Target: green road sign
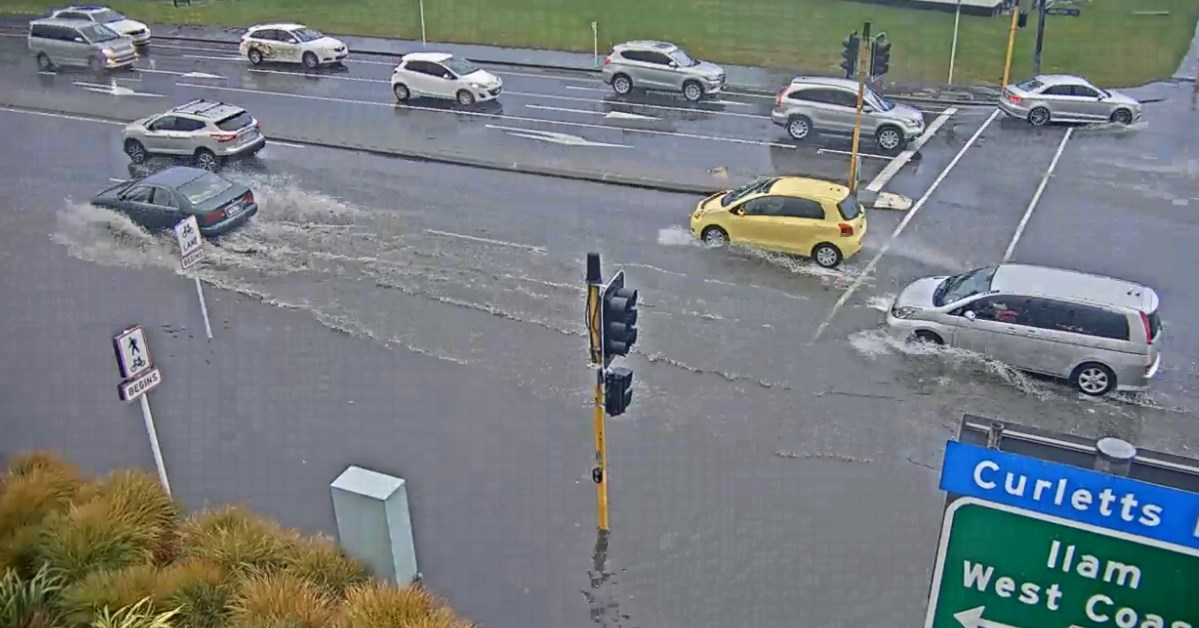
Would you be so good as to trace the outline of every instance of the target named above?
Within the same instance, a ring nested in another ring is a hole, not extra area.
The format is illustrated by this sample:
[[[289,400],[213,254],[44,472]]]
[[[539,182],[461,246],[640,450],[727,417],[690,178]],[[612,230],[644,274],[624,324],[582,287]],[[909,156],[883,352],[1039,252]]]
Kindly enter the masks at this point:
[[[925,628],[1199,628],[1199,551],[972,498],[962,498],[952,503],[945,513]]]

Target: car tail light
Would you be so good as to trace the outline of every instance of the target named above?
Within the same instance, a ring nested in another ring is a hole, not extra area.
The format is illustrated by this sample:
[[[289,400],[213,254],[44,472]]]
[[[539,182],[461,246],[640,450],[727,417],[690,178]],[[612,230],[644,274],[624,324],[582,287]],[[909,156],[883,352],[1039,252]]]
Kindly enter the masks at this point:
[[[838,225],[841,237],[849,237],[854,235],[854,230],[853,226],[845,223],[839,223]]]
[[[209,135],[219,142],[228,142],[233,140],[237,138],[238,133],[213,133]]]
[[[1149,319],[1145,312],[1141,311],[1143,312],[1139,312],[1141,321],[1143,325],[1147,344],[1152,344],[1152,327],[1150,323]]]
[[[255,129],[261,129],[261,124],[259,120],[255,119],[254,121],[254,125],[253,125]]]
[[[604,60],[604,64],[607,65],[611,63],[611,58],[610,56],[606,56]]]
[[[786,88],[782,88],[784,89],[780,90],[776,97],[775,103],[775,107],[781,106],[784,95],[786,91]]]
[[[211,225],[216,223],[225,218],[226,214],[224,209],[218,209],[204,215],[200,221],[207,225]]]
[[[255,199],[252,192],[248,192],[240,198],[244,203],[249,204],[254,203]]]
[[[1020,97],[1013,94],[1008,94],[1007,99],[1010,103],[1014,104],[1018,104],[1024,100]]]

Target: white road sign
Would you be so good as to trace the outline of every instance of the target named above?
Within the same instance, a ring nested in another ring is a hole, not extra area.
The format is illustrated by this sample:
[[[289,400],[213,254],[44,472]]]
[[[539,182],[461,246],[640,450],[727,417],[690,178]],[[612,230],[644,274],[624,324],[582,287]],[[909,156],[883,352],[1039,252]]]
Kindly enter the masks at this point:
[[[152,367],[151,359],[144,331],[139,325],[122,332],[114,337],[114,346],[122,379],[126,380],[140,376]]]
[[[161,383],[162,379],[160,370],[156,368],[153,368],[136,377],[122,382],[119,386],[119,394],[121,399],[127,402],[133,402],[153,389]]]
[[[182,265],[184,269],[189,268],[205,258],[202,237],[199,230],[196,216],[192,215],[175,225],[174,230],[180,248]]]

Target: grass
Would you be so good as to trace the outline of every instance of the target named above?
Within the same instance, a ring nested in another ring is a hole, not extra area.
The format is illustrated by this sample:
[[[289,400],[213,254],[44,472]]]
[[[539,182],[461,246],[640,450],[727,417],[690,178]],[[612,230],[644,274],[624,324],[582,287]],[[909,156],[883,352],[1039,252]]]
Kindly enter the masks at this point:
[[[471,628],[443,601],[418,586],[403,588],[373,580],[363,564],[345,556],[330,538],[304,536],[240,506],[228,506],[183,517],[180,506],[162,491],[152,473],[122,469],[100,479],[83,477],[76,468],[51,455],[38,453],[16,458],[0,481],[0,562],[0,600],[0,628]]]
[[[946,81],[954,18],[951,13],[866,4],[847,0],[613,0],[600,3],[571,0],[429,0],[423,4],[429,40],[592,52],[591,21],[597,21],[601,53],[614,43],[635,38],[669,39],[685,46],[696,56],[722,62],[779,68],[799,72],[837,72],[840,61],[840,41],[866,21],[872,21],[874,32],[885,31],[893,43],[891,81],[940,84]],[[1199,15],[1199,0],[1080,0],[1081,17],[1049,16],[1047,21],[1042,70],[1083,74],[1104,86],[1129,86],[1171,76],[1188,47]],[[164,0],[111,0],[110,5],[135,17],[157,23],[210,24],[232,27],[277,20],[298,21],[334,33],[420,39],[419,0],[197,0],[194,6],[176,8]],[[1007,17],[962,17],[954,82],[1000,82],[1009,26]],[[1027,28],[1018,31],[1013,75],[1029,75],[1035,34],[1035,15]],[[57,0],[14,0],[0,8],[10,12],[38,12],[63,3]],[[1132,16],[1133,11],[1170,11],[1169,16]]]

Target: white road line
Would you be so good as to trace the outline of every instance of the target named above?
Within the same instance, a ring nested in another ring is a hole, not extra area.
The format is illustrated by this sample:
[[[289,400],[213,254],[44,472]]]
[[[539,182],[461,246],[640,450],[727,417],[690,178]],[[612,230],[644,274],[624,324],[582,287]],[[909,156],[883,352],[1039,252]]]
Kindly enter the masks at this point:
[[[583,114],[602,116],[606,116],[606,112],[601,112],[588,110],[584,110],[547,106],[532,104],[528,104],[524,107],[531,109]]]
[[[509,120],[558,125],[573,127],[602,129],[624,133],[637,133],[760,146],[769,146],[795,150],[796,146],[792,144],[765,141],[657,130],[616,127],[602,125],[497,114],[456,109],[449,110],[381,102],[285,93],[241,88],[183,83],[177,83],[178,87],[224,91],[321,101],[397,108],[429,112],[446,115],[470,116],[498,120]]]
[[[425,229],[424,232],[445,237],[455,238],[500,246],[504,246],[526,250],[539,254],[546,254],[546,247],[535,246],[504,241],[456,233],[429,229]]]
[[[1059,160],[1068,142],[1072,136],[1074,128],[1072,127],[1067,129],[1048,167],[1035,192],[1034,196],[1030,202],[1002,258],[1002,262],[1006,263],[1010,260],[1019,241],[1047,185],[1055,170]]]
[[[274,145],[300,149],[307,148],[303,145],[297,144],[268,139],[267,144],[274,146]]]
[[[23,110],[0,106],[0,111],[5,111],[18,114],[33,115],[62,119],[105,124],[117,126],[126,126],[126,123],[118,122],[90,117],[84,116],[78,116],[45,112]]]
[[[713,104],[727,105],[744,106],[749,107],[754,106],[753,103],[747,103],[734,101],[720,100],[708,100],[707,102]]]
[[[39,71],[38,73],[39,75],[56,76],[57,74],[58,73],[54,72]]]
[[[138,72],[148,73],[155,74],[160,74],[181,76],[185,74],[184,72],[180,72],[164,70],[152,69],[141,68],[135,66],[133,69]]]
[[[958,110],[954,108],[948,108],[941,112],[939,116],[928,126],[923,134],[909,147],[899,155],[890,163],[867,185],[865,189],[876,193],[880,191],[911,159],[935,134]]]
[[[752,103],[746,103],[734,101],[720,100],[711,100],[703,102],[714,104],[742,106],[756,106]],[[592,87],[574,86],[569,86],[569,85],[564,88],[581,91],[608,92],[611,91],[608,89]],[[747,95],[745,94],[736,94],[729,92],[725,92],[731,95]],[[772,96],[768,98],[775,98]]]
[[[853,155],[852,151],[848,151],[832,149],[822,149],[824,148],[816,150],[818,154],[828,153],[846,155]],[[894,158],[890,156],[858,152],[860,157],[890,160]]]
[[[583,91],[603,92],[607,92],[610,90],[606,89],[593,87],[573,86],[565,86],[566,89],[570,89],[574,90]]]
[[[990,124],[1000,115],[997,108],[968,140],[942,172],[937,177],[922,197],[918,200],[891,234],[890,238],[884,246],[870,261],[864,270],[858,276],[833,306],[828,315],[818,328],[810,343],[817,341],[840,310],[872,272],[880,260],[889,250],[899,236],[943,181]]]
[[[111,177],[109,179],[110,182],[118,183],[122,183],[128,180],[126,179]]]
[[[226,61],[244,61],[243,57],[239,56],[231,56],[221,57],[198,55],[189,55],[185,54],[180,56],[184,58],[209,60]]]
[[[314,73],[305,73],[252,68],[247,70],[248,72],[257,73],[283,75],[311,78],[329,79],[359,82],[382,83],[386,84],[391,82],[389,80],[329,75]]]

